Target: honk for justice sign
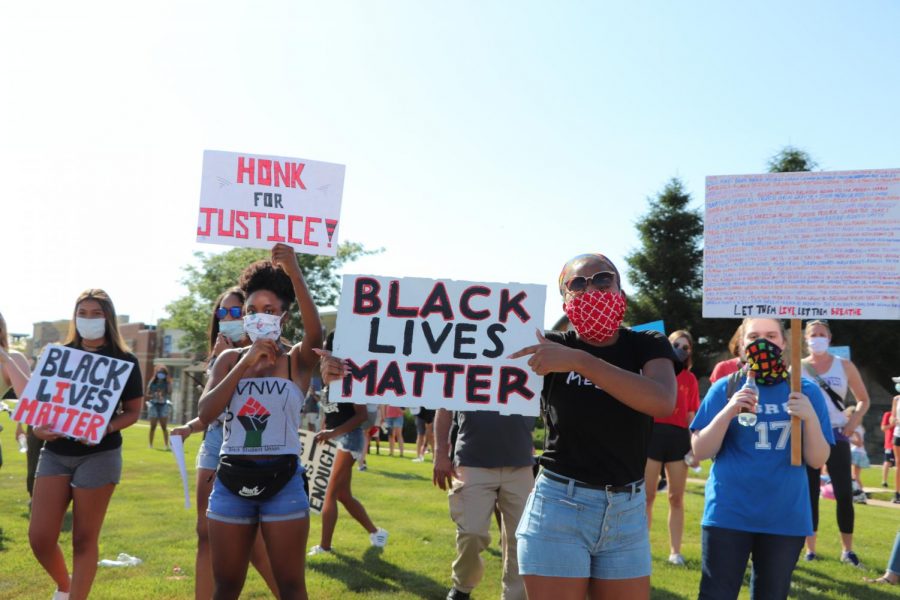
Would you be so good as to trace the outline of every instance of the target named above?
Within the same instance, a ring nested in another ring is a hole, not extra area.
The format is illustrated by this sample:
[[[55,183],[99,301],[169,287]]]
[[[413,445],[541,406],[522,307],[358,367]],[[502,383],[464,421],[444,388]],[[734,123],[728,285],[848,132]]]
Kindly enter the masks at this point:
[[[197,236],[197,242],[256,248],[270,248],[278,242],[293,246],[298,253],[334,256],[336,252],[345,167],[341,165],[302,159],[207,150],[204,154]]]
[[[133,367],[131,362],[53,344],[46,347],[18,403],[13,420],[36,427],[48,425],[53,432],[94,444],[101,441]]]
[[[536,342],[535,331],[543,328],[544,286],[514,283],[481,283],[461,281],[345,275],[335,331],[334,355],[347,360],[350,374],[330,386],[329,398],[338,402],[371,403],[468,411],[487,410],[508,414],[535,415],[539,414],[539,395],[543,380],[528,367],[526,359],[510,360],[506,356]]]

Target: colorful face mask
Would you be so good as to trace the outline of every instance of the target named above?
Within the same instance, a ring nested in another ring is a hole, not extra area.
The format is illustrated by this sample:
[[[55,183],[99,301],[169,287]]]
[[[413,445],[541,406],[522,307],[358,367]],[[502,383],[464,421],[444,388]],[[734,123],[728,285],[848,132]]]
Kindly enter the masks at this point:
[[[243,320],[234,320],[232,321],[219,321],[219,332],[224,335],[233,342],[238,342],[244,335],[244,324]]]
[[[564,309],[567,316],[580,337],[586,341],[594,343],[601,343],[611,338],[616,332],[621,324],[624,317],[626,306],[625,299],[621,294],[594,290],[576,296],[564,304]]]
[[[747,365],[755,377],[756,383],[760,385],[774,385],[788,379],[788,373],[783,362],[781,349],[770,341],[763,339],[757,339],[746,346],[745,351]]]
[[[243,320],[244,326],[244,330],[253,343],[258,339],[270,339],[276,341],[281,337],[281,316],[262,313],[254,313],[244,316]]]

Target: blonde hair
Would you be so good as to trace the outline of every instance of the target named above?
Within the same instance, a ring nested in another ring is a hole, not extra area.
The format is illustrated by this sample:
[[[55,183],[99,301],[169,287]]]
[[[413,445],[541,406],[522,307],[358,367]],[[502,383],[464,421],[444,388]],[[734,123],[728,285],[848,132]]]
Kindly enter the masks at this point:
[[[694,341],[692,335],[686,330],[676,330],[667,337],[671,344],[680,338],[687,338],[690,348],[687,360],[685,362],[685,369],[691,369],[693,362]]]
[[[819,320],[813,320],[807,322],[804,329],[805,335],[810,335],[811,330],[814,326],[819,325],[823,327],[827,330],[829,337],[833,336],[829,325],[827,321]]]
[[[79,295],[76,301],[72,319],[69,325],[69,329],[64,344],[80,347],[83,340],[76,327],[75,320],[79,305],[86,300],[94,300],[101,306],[106,324],[104,336],[105,342],[113,347],[113,352],[122,355],[129,353],[130,349],[121,334],[118,326],[118,322],[114,306],[108,294],[103,289],[92,288],[86,290]]]

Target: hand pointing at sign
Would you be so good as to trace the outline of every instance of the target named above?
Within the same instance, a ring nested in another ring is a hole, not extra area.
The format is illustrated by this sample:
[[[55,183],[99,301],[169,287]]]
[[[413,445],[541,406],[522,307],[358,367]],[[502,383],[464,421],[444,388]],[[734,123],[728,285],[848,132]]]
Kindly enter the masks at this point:
[[[529,355],[528,364],[537,375],[543,376],[553,372],[577,371],[585,358],[591,358],[588,354],[582,351],[565,346],[547,339],[540,330],[536,330],[536,336],[539,344],[528,346],[508,356],[511,360]]]

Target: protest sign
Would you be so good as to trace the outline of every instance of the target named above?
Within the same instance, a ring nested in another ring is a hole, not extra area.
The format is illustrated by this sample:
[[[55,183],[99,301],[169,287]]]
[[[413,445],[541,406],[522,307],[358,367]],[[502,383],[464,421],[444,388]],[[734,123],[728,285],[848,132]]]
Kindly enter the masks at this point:
[[[703,316],[707,318],[764,316],[777,318],[840,319],[900,319],[900,169],[863,171],[774,173],[770,174],[707,177],[704,240]]]
[[[13,420],[33,426],[49,425],[52,431],[71,438],[83,440],[91,444],[99,443],[102,438],[133,367],[130,362],[51,343],[45,348],[16,408]]]
[[[337,164],[293,158],[206,150],[204,156],[197,233],[197,242],[256,248],[271,248],[277,241],[290,245],[299,253],[334,256],[337,250],[337,237],[345,167]]]
[[[665,335],[665,330],[664,321],[659,320],[632,326],[630,329],[633,331],[656,331]]]
[[[345,275],[335,331],[334,355],[347,360],[351,373],[342,380],[331,383],[330,397],[332,401],[473,411],[488,410],[509,414],[537,415],[539,411],[539,394],[544,379],[531,372],[526,359],[508,360],[507,355],[536,342],[535,331],[543,328],[544,286],[514,283],[481,283],[461,281]]]
[[[184,506],[186,509],[190,508],[190,500],[188,478],[186,467],[185,453],[183,443],[183,438],[178,435],[170,435],[170,446],[178,468],[182,483],[184,498]]]
[[[791,391],[801,391],[800,355],[802,344],[801,319],[900,319],[900,169],[838,172],[803,172],[707,177],[704,240],[703,317],[762,317],[791,319]],[[791,417],[791,465],[801,465],[801,435],[800,418]]]
[[[301,447],[301,462],[305,468],[309,484],[309,498],[310,508],[312,512],[320,514],[324,503],[325,495],[337,452],[337,445],[332,441],[316,442],[314,433],[307,431],[300,431]]]

